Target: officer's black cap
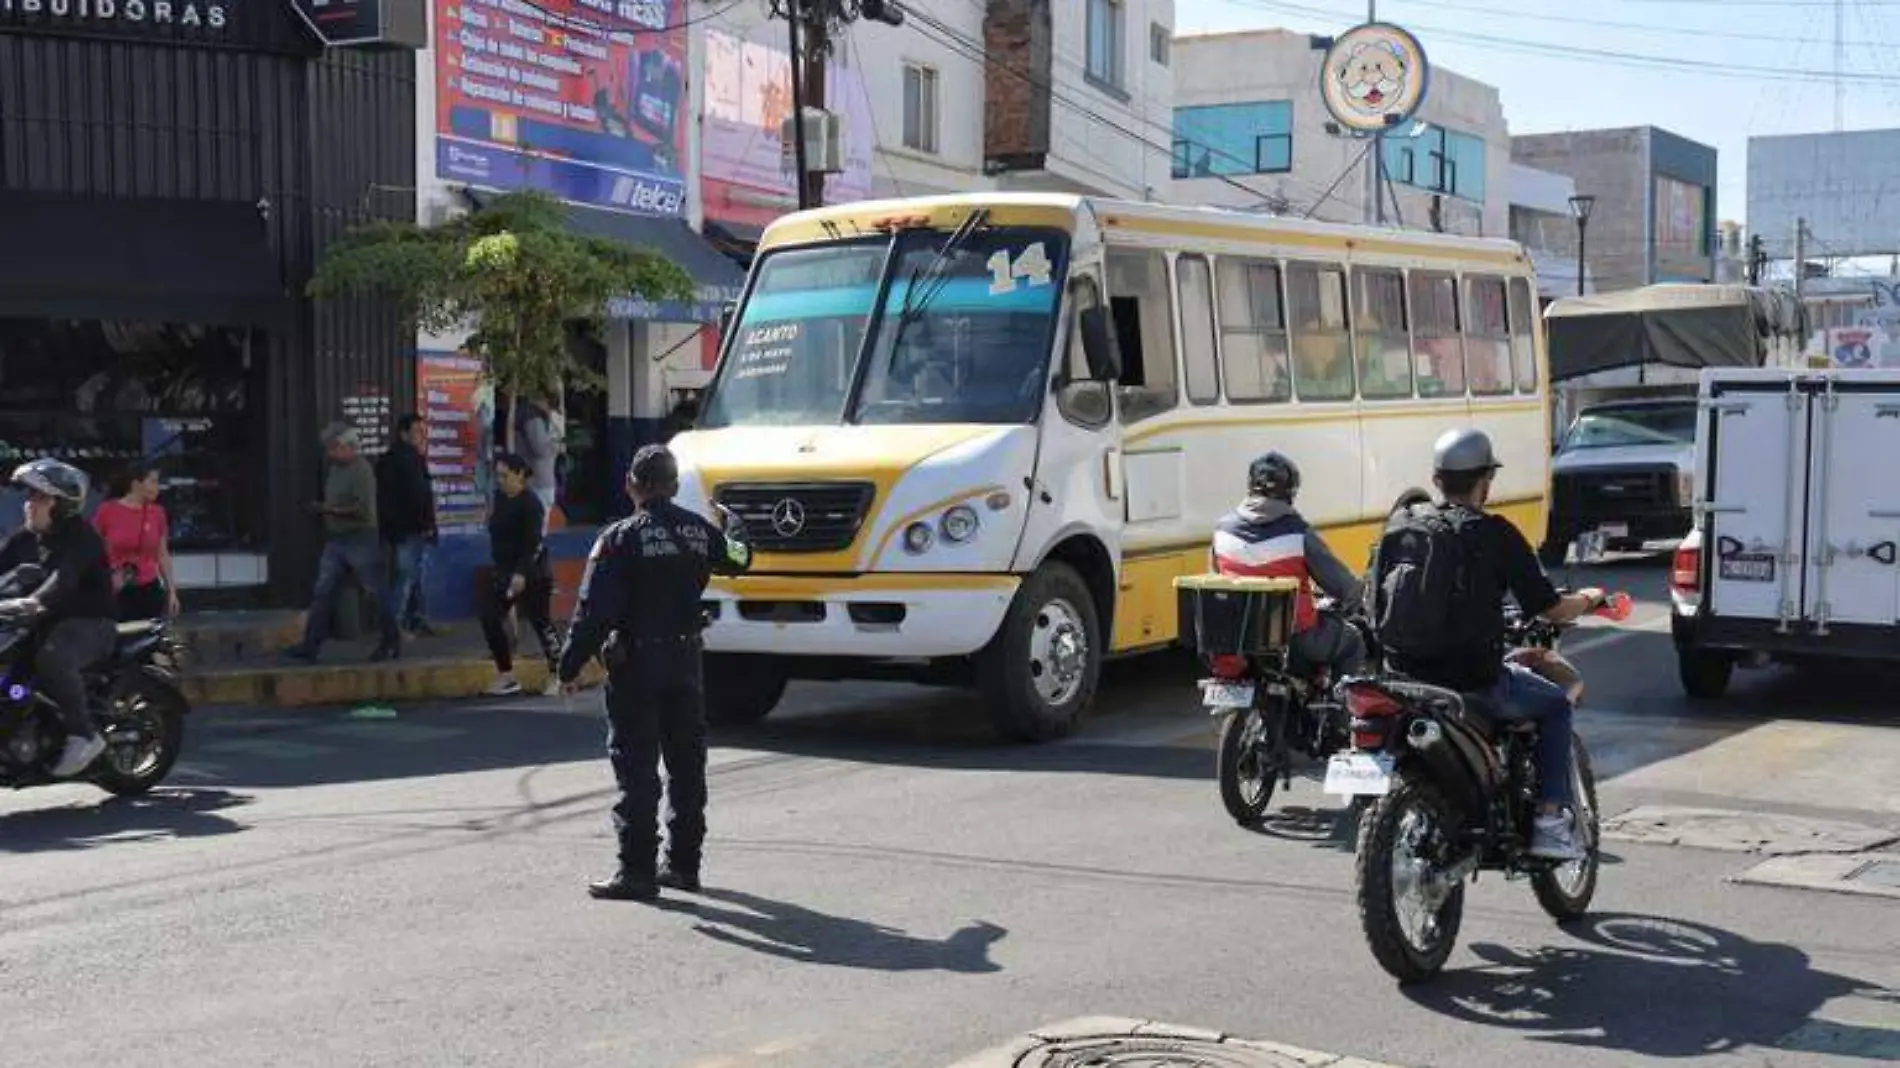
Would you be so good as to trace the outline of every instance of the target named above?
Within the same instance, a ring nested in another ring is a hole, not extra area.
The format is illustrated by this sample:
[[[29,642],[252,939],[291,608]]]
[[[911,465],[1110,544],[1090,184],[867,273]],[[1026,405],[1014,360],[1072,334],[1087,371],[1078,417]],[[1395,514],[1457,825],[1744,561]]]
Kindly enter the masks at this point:
[[[664,488],[677,483],[679,475],[677,462],[673,454],[664,445],[652,444],[640,448],[635,454],[630,465],[628,475],[629,481],[641,487]]]

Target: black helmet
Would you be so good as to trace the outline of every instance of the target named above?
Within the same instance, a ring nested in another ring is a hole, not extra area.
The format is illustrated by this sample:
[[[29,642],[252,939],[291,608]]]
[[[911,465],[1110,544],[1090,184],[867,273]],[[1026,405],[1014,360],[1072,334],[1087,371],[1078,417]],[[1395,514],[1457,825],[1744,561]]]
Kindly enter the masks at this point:
[[[1248,478],[1248,490],[1251,495],[1292,502],[1296,496],[1302,480],[1297,465],[1286,456],[1276,451],[1271,451],[1258,457],[1250,464]]]
[[[14,471],[11,478],[12,485],[53,498],[55,502],[54,512],[57,517],[75,515],[80,512],[88,495],[89,479],[81,470],[61,461],[49,458],[41,458],[19,466]]]
[[[1494,471],[1501,466],[1497,461],[1490,437],[1476,428],[1463,428],[1448,431],[1439,437],[1434,448],[1434,471],[1441,473],[1464,473],[1485,474]]]

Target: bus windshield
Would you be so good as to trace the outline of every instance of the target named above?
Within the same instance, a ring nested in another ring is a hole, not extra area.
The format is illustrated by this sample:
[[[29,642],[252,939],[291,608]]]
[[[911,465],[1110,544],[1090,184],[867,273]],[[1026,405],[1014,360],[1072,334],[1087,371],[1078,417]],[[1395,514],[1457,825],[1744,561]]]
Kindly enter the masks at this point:
[[[1067,235],[1048,229],[977,227],[943,256],[953,235],[939,231],[905,230],[890,240],[846,242],[774,251],[762,261],[699,425],[706,428],[740,425],[1026,423],[1036,418],[1045,389],[1067,254]],[[881,315],[873,315],[879,290],[886,292]]]

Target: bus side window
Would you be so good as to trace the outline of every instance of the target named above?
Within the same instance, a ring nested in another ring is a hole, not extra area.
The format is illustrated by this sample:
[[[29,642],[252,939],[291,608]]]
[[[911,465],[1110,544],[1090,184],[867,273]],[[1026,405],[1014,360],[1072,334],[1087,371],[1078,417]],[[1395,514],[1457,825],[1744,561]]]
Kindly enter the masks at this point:
[[[1291,399],[1292,388],[1280,266],[1274,262],[1242,260],[1222,257],[1217,267],[1222,375],[1229,402],[1279,402]]]
[[[1133,423],[1176,408],[1179,398],[1170,301],[1171,291],[1165,257],[1160,252],[1115,250],[1107,255],[1109,301],[1123,361],[1123,372],[1118,392],[1123,423]]]
[[[1108,423],[1113,415],[1112,383],[1093,379],[1081,336],[1080,323],[1083,311],[1101,305],[1100,288],[1094,278],[1085,275],[1076,277],[1070,287],[1073,310],[1065,360],[1066,372],[1056,399],[1059,412],[1070,422],[1088,428],[1098,428]]]
[[[1211,269],[1205,256],[1181,254],[1176,261],[1176,277],[1181,314],[1181,348],[1184,360],[1184,378],[1189,402],[1199,405],[1218,402],[1220,395],[1220,383],[1218,378]]]
[[[1536,320],[1534,299],[1527,280],[1519,278],[1510,281],[1509,306],[1510,329],[1516,385],[1519,393],[1534,394],[1538,387],[1535,327]]]
[[[1412,394],[1412,368],[1405,300],[1405,280],[1400,271],[1359,268],[1353,271],[1355,302],[1353,311],[1357,340],[1358,370],[1361,396],[1368,399],[1410,398]]]
[[[1292,330],[1296,390],[1300,400],[1336,401],[1352,399],[1356,391],[1348,325],[1345,275],[1342,268],[1309,264],[1290,264],[1287,269],[1288,301]]]
[[[1459,323],[1456,279],[1451,275],[1413,271],[1409,276],[1415,365],[1419,396],[1424,397],[1464,396],[1466,391],[1465,361]]]
[[[1465,330],[1468,374],[1472,393],[1476,395],[1509,394],[1512,389],[1512,359],[1504,280],[1495,277],[1467,276],[1464,280],[1466,289]]]

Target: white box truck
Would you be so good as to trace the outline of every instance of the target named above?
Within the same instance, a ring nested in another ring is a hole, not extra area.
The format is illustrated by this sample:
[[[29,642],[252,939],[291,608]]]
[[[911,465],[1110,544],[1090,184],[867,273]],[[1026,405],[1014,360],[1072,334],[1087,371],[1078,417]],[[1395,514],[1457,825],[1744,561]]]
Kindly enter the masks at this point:
[[[1708,369],[1701,375],[1695,460],[1696,526],[1671,561],[1672,627],[1684,689],[1695,698],[1715,698],[1725,693],[1734,667],[1840,659],[1900,660],[1900,432],[1900,370]]]

